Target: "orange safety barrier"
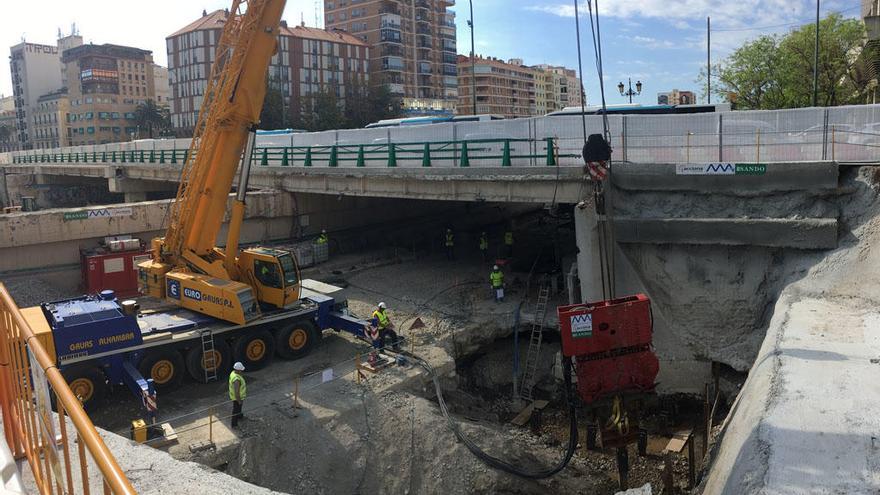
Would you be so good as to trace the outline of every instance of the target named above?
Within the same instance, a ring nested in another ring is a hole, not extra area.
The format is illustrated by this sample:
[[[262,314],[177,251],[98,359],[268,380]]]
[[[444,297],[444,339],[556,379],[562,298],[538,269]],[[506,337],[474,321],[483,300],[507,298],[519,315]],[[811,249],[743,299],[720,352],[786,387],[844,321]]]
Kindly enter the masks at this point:
[[[65,493],[90,493],[89,455],[100,470],[104,494],[136,494],[134,489],[53,361],[34,334],[4,286],[0,283],[0,400],[5,438],[10,450],[16,459],[26,458],[39,492],[44,494]],[[69,446],[71,439],[67,429],[69,421],[75,428],[77,452],[73,461]],[[77,476],[82,480],[82,490],[74,490],[73,463],[79,463]],[[57,413],[57,423],[50,402],[50,394],[54,394]]]

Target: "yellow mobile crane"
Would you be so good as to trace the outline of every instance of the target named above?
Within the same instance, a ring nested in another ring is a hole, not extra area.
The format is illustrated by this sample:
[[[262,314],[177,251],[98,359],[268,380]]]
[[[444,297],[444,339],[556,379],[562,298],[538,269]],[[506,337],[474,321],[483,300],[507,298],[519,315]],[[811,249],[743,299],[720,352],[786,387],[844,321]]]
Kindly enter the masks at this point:
[[[245,209],[245,197],[255,133],[266,90],[267,68],[275,51],[285,0],[234,0],[216,50],[216,56],[186,162],[183,166],[177,197],[170,206],[169,224],[165,236],[152,240],[152,260],[139,264],[141,289],[144,294],[172,301],[185,308],[234,323],[243,324],[260,316],[260,305],[282,308],[298,300],[300,296],[298,268],[290,252],[264,248],[238,249],[239,236]],[[215,245],[226,210],[227,201],[240,160],[242,164],[230,219],[225,250]]]

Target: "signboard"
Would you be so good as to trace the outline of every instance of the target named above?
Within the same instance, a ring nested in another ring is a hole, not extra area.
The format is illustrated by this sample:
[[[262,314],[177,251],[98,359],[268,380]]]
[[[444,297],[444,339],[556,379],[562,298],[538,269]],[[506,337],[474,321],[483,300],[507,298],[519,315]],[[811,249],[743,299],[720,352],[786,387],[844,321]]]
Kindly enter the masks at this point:
[[[764,175],[767,169],[767,165],[758,163],[731,163],[705,163],[701,164],[685,163],[676,164],[676,175]]]
[[[79,220],[127,216],[131,216],[134,210],[130,207],[123,207],[121,208],[106,208],[91,210],[85,210],[70,212],[64,212],[63,217],[64,221]]]
[[[51,408],[49,385],[45,373],[32,353],[27,347],[28,360],[29,359],[36,409],[43,437],[48,444],[45,449],[47,455],[56,480],[61,480],[62,476],[53,419],[54,415]]]
[[[593,330],[592,319],[592,314],[587,313],[587,314],[570,315],[571,332],[573,338],[585,338],[592,337]]]

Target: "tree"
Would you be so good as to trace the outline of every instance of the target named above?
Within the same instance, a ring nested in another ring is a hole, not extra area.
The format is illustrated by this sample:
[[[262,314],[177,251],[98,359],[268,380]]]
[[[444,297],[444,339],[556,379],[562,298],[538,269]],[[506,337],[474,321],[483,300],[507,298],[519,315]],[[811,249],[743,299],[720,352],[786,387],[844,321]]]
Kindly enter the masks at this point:
[[[154,130],[161,134],[165,133],[170,126],[170,115],[167,108],[158,106],[151,98],[138,105],[135,111],[135,122],[139,128],[147,129],[149,139],[154,138]]]
[[[815,24],[809,24],[782,36],[765,35],[744,44],[713,69],[713,94],[726,99],[733,95],[739,109],[767,109],[804,107],[812,104],[813,59],[815,36]],[[856,103],[864,100],[865,88],[858,81],[855,68],[864,38],[864,28],[860,21],[853,19],[845,19],[837,14],[832,14],[820,22],[819,95],[818,104],[823,105],[838,105]],[[696,82],[705,88],[706,76],[703,68]]]
[[[349,128],[360,128],[379,120],[393,118],[400,115],[401,109],[401,101],[392,95],[388,84],[368,84],[364,81],[352,81],[346,87],[346,95],[345,114]]]
[[[267,79],[267,87],[260,118],[259,129],[283,129],[288,128],[290,123],[287,110],[285,112],[283,96],[279,79]]]
[[[343,111],[341,103],[335,92],[326,87],[322,87],[320,91],[303,100],[303,105],[302,114],[296,126],[311,131],[320,131],[325,130],[347,128],[347,121]]]

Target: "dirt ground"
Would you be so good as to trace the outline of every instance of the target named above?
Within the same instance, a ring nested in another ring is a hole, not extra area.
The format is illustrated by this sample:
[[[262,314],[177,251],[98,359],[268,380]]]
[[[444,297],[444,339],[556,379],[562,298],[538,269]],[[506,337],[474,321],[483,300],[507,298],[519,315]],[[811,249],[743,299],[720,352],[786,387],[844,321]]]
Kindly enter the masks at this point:
[[[346,335],[326,331],[322,345],[304,358],[294,361],[277,360],[263,370],[246,373],[249,393],[242,427],[232,430],[227,419],[231,411],[223,381],[205,385],[187,382],[178,390],[159,396],[160,422],[169,422],[178,433],[178,443],[163,448],[179,459],[194,460],[260,486],[290,493],[545,493],[558,490],[567,493],[616,493],[617,477],[614,452],[587,452],[581,445],[569,466],[553,478],[533,482],[487,467],[453,436],[437,405],[432,386],[421,368],[412,365],[392,366],[377,374],[368,373],[359,381],[354,370],[355,356],[369,352],[367,345]],[[352,313],[366,317],[380,299],[388,304],[391,319],[408,339],[407,347],[430,362],[441,376],[446,399],[463,431],[487,452],[529,469],[545,469],[563,457],[568,433],[560,401],[554,399],[545,417],[545,428],[539,436],[507,422],[519,411],[510,402],[510,384],[504,380],[512,371],[509,359],[504,359],[517,306],[526,291],[527,274],[508,274],[508,298],[503,304],[489,299],[488,268],[474,258],[450,263],[441,257],[406,259],[374,255],[345,257],[306,271],[303,275],[343,286]],[[122,389],[91,416],[98,425],[127,436],[131,419],[140,416],[139,404]],[[631,487],[659,483],[663,461],[658,454],[667,441],[660,438],[651,440],[648,457],[640,458],[631,450]],[[559,344],[551,339],[544,347],[543,395],[557,387],[550,368]],[[189,447],[211,438],[217,448],[193,453]],[[675,464],[679,479],[683,479],[687,463],[682,459]],[[455,363],[457,359],[481,371],[472,374]],[[408,329],[417,316],[426,326],[412,331]],[[531,302],[523,305],[523,320],[528,320]],[[526,334],[520,340],[524,351]]]

